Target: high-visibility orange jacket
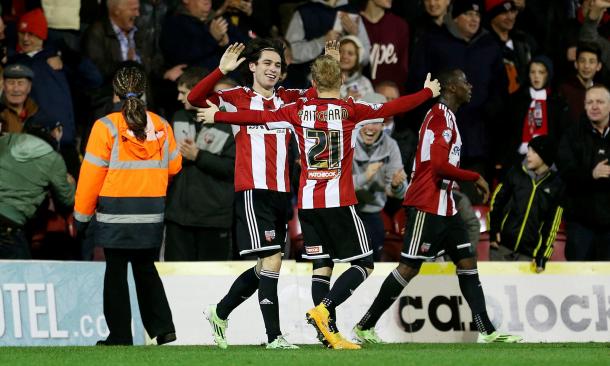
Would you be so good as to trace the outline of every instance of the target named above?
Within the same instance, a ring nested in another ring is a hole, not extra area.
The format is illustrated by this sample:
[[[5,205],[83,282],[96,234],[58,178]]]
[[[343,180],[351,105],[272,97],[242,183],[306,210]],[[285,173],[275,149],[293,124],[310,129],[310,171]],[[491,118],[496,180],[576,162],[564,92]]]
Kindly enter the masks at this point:
[[[94,239],[96,244],[111,248],[151,248],[160,246],[163,236],[163,227],[166,192],[170,178],[180,171],[182,158],[178,151],[171,127],[163,118],[151,112],[147,112],[148,117],[147,138],[145,142],[138,141],[128,127],[122,113],[118,112],[108,115],[96,121],[90,134],[76,192],[74,216],[77,221],[89,222],[95,213]]]

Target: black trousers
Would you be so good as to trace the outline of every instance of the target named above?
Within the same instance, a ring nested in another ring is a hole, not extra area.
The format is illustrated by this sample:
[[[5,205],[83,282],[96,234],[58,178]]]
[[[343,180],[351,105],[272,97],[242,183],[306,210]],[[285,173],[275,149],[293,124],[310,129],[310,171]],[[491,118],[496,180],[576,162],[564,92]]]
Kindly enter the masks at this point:
[[[151,339],[159,335],[175,332],[171,311],[167,300],[162,282],[156,269],[154,263],[158,256],[158,248],[144,249],[124,249],[104,248],[106,263],[103,298],[104,313],[110,333],[107,340],[107,344],[121,344],[130,345],[134,343],[131,331],[131,311],[127,275],[128,263],[131,262],[139,308],[144,327]]]
[[[208,228],[180,225],[170,221],[166,221],[164,261],[226,261],[232,259],[232,240],[231,229],[217,228]]]

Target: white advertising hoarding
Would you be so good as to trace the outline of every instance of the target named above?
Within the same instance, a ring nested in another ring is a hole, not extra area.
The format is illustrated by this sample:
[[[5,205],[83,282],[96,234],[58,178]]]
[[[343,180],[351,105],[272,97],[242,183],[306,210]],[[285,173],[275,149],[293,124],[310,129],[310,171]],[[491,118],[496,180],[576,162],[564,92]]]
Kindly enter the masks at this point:
[[[490,317],[500,330],[523,336],[526,342],[610,342],[610,263],[549,263],[546,273],[538,274],[530,273],[528,263],[479,263],[480,274]],[[107,336],[108,331],[102,311],[103,263],[69,262],[0,261],[0,345],[91,345]],[[469,308],[461,294],[453,265],[448,263],[425,263],[420,275],[411,282],[377,325],[378,334],[387,342],[473,342],[476,337]],[[171,307],[178,338],[174,344],[213,344],[208,323],[203,314],[207,305],[218,302],[226,293],[234,280],[242,271],[253,266],[255,262],[194,262],[190,263],[157,263]],[[311,298],[311,264],[284,261],[278,285],[281,329],[292,343],[316,343],[315,333],[305,320],[305,312],[313,306]],[[351,337],[351,330],[371,304],[385,278],[396,265],[389,263],[379,263],[372,274],[337,311],[339,328],[346,336]],[[259,344],[267,341],[256,292],[230,315],[227,335],[229,344]],[[133,284],[130,280],[134,338],[135,344],[145,344],[145,337],[138,311]],[[349,265],[336,265],[336,274],[345,270]]]

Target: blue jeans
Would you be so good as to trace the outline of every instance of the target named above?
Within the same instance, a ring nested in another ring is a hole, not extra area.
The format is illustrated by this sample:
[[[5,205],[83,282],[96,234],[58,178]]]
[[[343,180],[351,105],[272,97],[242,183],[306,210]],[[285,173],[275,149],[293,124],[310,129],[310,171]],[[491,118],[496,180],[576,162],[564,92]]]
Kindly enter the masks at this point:
[[[568,261],[606,261],[610,260],[610,228],[598,228],[594,229],[586,226],[574,221],[566,221],[566,230],[567,240],[565,250],[565,256]]]

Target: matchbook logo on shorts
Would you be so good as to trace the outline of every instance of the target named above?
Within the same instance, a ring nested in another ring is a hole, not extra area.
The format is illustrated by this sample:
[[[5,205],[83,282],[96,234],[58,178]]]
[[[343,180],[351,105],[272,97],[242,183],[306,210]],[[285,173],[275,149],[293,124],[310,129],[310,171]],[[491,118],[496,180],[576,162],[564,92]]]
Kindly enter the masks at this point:
[[[274,240],[275,238],[275,230],[267,230],[264,232],[265,236],[265,240],[268,242],[270,242]]]
[[[322,252],[322,246],[305,246],[306,254],[311,255],[317,254],[321,254]]]
[[[420,249],[422,253],[427,253],[429,251],[431,244],[429,243],[424,243],[422,244]]]

